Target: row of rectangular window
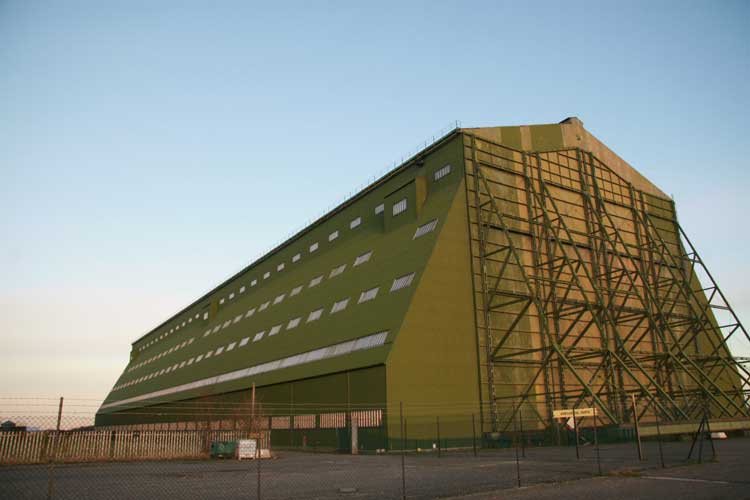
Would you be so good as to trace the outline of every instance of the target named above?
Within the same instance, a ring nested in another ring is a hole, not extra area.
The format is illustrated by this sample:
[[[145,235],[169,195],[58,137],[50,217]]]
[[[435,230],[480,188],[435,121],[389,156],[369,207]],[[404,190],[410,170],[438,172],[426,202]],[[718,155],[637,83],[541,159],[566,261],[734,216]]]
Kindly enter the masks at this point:
[[[240,321],[243,315],[238,315],[233,320],[227,320],[221,325],[216,325],[213,329],[209,329],[204,333],[203,337],[207,336]],[[360,255],[355,259],[354,266],[357,266],[369,261],[372,254],[372,250]],[[172,353],[173,348],[155,357],[150,358],[144,362],[129,368],[127,371],[129,372],[138,368],[166,354]],[[344,272],[346,263],[333,269],[328,278],[334,277]],[[320,283],[324,277],[322,275],[312,279],[309,286],[312,287]],[[286,294],[282,293],[273,300],[274,305],[281,303],[284,299]],[[266,301],[257,308],[258,311],[263,311],[269,307],[271,301]],[[299,285],[290,292],[290,296],[296,295],[302,290],[302,285]],[[255,313],[256,308],[252,308],[245,313],[245,319],[250,317]]]
[[[164,331],[162,334],[143,345],[138,348],[139,352],[144,350],[163,339],[168,337],[171,334],[177,331],[182,327],[183,328],[192,323],[193,319],[198,320],[202,314],[196,313],[195,315],[190,317],[186,320],[183,320],[181,324],[178,324],[167,331]],[[206,320],[208,319],[208,313],[204,311],[203,315],[203,319]]]
[[[272,430],[296,429],[313,429],[318,428],[316,422],[318,415],[312,414],[302,414],[304,415],[282,416],[272,416],[269,425]],[[382,410],[378,409],[376,410],[368,410],[352,411],[350,415],[351,422],[356,422],[359,428],[380,427],[383,421],[382,416]],[[347,412],[337,412],[335,413],[325,413],[319,415],[319,429],[347,428]]]
[[[449,163],[434,172],[434,180],[437,181],[448,175],[451,171],[452,167]],[[399,215],[407,209],[407,199],[405,198],[393,205],[393,216]],[[154,343],[157,342],[180,328],[179,324],[169,331],[144,345],[138,348],[141,352]],[[351,220],[349,225],[350,229],[354,229],[361,224],[361,215]],[[335,240],[339,235],[338,229],[328,235],[328,242]],[[385,204],[380,204],[375,207],[375,214],[378,215],[384,211]],[[318,241],[309,246],[309,253],[315,252],[319,247]],[[295,263],[301,259],[301,254],[297,253],[292,258],[292,262]],[[277,266],[277,272],[283,271],[286,264],[282,263]],[[183,328],[193,320],[192,316],[186,321],[181,322]],[[253,287],[257,285],[257,279],[252,279],[249,286]],[[240,295],[246,291],[246,286],[242,285],[239,290]],[[270,271],[263,274],[263,279],[270,279]],[[208,312],[203,312],[203,319],[208,321]],[[235,295],[233,291],[229,296],[229,300],[233,299]],[[222,306],[226,301],[222,297],[219,302]],[[200,313],[196,313],[194,319],[200,319]],[[422,235],[415,235],[414,239]],[[435,229],[433,228],[426,232]]]
[[[394,280],[390,290],[392,292],[408,287],[412,284],[415,273],[412,273],[399,277]],[[377,297],[379,286],[360,293],[358,304],[372,300]],[[333,314],[345,310],[348,304],[349,298],[346,298],[334,303],[329,314]],[[147,379],[167,373],[177,368],[181,368],[185,365],[184,361],[179,367],[177,363],[170,369],[137,379],[132,382],[137,383]],[[322,307],[309,313],[306,323],[314,322],[321,318],[324,310]],[[220,355],[224,350],[224,346],[214,350],[209,350],[206,355],[202,355],[196,360],[206,359],[212,356]],[[288,321],[287,330],[295,328],[300,324],[301,316]],[[272,327],[268,333],[269,337],[278,334],[282,327],[282,323]],[[266,331],[257,332],[251,342],[258,342],[264,338]],[[249,337],[245,337],[240,343],[240,348],[249,342]],[[234,347],[236,342],[233,342],[227,346],[226,352],[231,351]],[[224,328],[228,324],[232,323],[232,321],[226,321]],[[193,363],[192,357],[187,364],[189,365]],[[234,323],[236,323],[241,315],[235,318]],[[133,385],[129,383],[124,386]],[[208,330],[204,336],[208,334]]]
[[[261,430],[278,429],[289,429],[288,425],[293,425],[293,429],[313,429],[317,428],[324,429],[345,428],[351,423],[356,422],[359,428],[367,428],[380,427],[383,422],[383,409],[368,409],[366,410],[354,410],[347,412],[343,411],[331,413],[309,414],[299,414],[283,416],[260,417],[256,418],[257,428]],[[156,432],[193,431],[205,428],[223,430],[236,430],[237,421],[230,419],[219,420],[211,419],[207,421],[203,420],[199,422],[191,421],[177,421],[146,424],[118,425],[111,428],[114,430],[128,432]]]
[[[174,327],[172,330],[138,348],[142,351],[165,337],[170,333],[175,331]],[[350,229],[354,229],[361,224],[361,217],[358,216],[350,222]],[[339,231],[336,230],[328,235],[328,241],[331,242],[339,237]],[[309,252],[313,254],[319,247],[318,241],[309,246]],[[276,269],[278,273],[285,269],[285,263],[279,263]],[[301,259],[301,254],[297,253],[292,258],[292,262],[295,263]],[[263,275],[264,280],[269,279],[271,275],[270,271],[266,271]],[[253,287],[257,285],[257,279],[252,279],[249,286]],[[240,286],[239,293],[241,294],[246,291],[246,285]],[[226,302],[227,298],[221,297],[218,304],[222,305]],[[235,296],[235,292],[231,292],[228,296],[228,300],[232,300]],[[208,313],[204,312],[204,320],[208,320]],[[199,319],[201,313],[197,313],[194,319]],[[192,322],[192,317],[188,319],[187,323]],[[176,331],[180,328],[178,324]],[[186,326],[185,322],[181,326]]]
[[[361,217],[358,216],[350,222],[350,229],[354,229],[361,224]],[[331,242],[339,237],[339,231],[335,230],[328,235],[328,241]],[[319,242],[314,242],[309,247],[309,253],[313,253],[319,249]],[[297,253],[291,259],[294,264],[301,259],[301,254]],[[281,263],[277,265],[277,273],[285,269],[285,263]],[[263,274],[263,279],[269,279],[271,275],[270,271],[268,271]],[[257,280],[251,280],[251,286],[255,286],[257,284]],[[224,304],[224,298],[220,299],[220,304]],[[243,293],[245,288],[243,285],[242,289]]]
[[[209,386],[294,366],[348,354],[362,350],[378,347],[384,344],[389,331],[384,331],[378,333],[309,351],[242,369],[214,376],[132,397],[103,404],[100,409],[105,409],[154,398],[158,398],[177,393]]]

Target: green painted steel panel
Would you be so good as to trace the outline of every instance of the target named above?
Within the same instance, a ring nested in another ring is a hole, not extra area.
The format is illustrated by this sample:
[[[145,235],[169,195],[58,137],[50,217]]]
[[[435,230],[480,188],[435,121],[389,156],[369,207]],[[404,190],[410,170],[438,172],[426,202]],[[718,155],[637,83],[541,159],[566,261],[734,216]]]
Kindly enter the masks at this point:
[[[184,366],[174,371],[110,392],[103,405],[146,395],[241,369],[384,331],[390,332],[384,346],[205,387],[158,395],[158,402],[175,401],[246,389],[253,383],[262,386],[384,363],[404,316],[461,179],[459,135],[455,135],[425,156],[423,161],[404,167],[322,222],[222,287],[213,294],[134,343],[132,359],[115,385],[119,386],[130,381],[184,362]],[[426,180],[428,195],[418,214],[414,179],[420,175]],[[394,279],[413,272],[417,274],[411,287],[389,292]],[[233,343],[237,343],[232,351],[187,365],[190,359]],[[413,239],[417,226],[438,219],[437,229],[417,239]],[[360,292],[379,286],[377,298],[357,305]],[[405,196],[409,206],[404,213],[394,216],[391,206]],[[436,182],[433,174],[447,163],[454,165],[452,173]],[[325,309],[321,319],[311,323],[305,322],[309,312],[321,307]],[[343,311],[331,314],[332,303],[349,297],[348,306]],[[184,346],[142,366],[143,361],[176,346]],[[372,250],[371,260],[354,267],[355,258]],[[348,267],[341,275],[329,277],[332,270],[343,263]],[[301,317],[300,325],[290,331],[285,326],[295,317]],[[155,399],[129,403],[132,408],[154,403]],[[309,282],[319,275],[325,276],[320,284],[311,288]],[[100,409],[101,414],[120,411],[117,405]],[[271,338],[267,332],[277,324],[282,330]],[[264,338],[255,343],[251,340],[259,331],[266,331]],[[149,343],[177,326],[181,326],[154,344]],[[350,230],[350,222],[361,216],[361,224]],[[339,237],[329,243],[327,236],[337,229]],[[375,214],[375,206],[385,203],[384,213]],[[297,285],[304,288],[294,297],[289,294]],[[309,246],[318,242],[318,250],[310,254]],[[279,304],[273,304],[274,298],[286,294]],[[239,347],[239,342],[249,336],[247,346]],[[215,311],[204,321],[202,314],[206,311]],[[259,311],[259,305],[271,301],[264,311]],[[251,308],[257,308],[252,317],[245,317]],[[293,255],[300,253],[299,262],[292,262]],[[279,272],[276,266],[283,262],[285,267]],[[269,279],[262,279],[266,271],[271,273]],[[252,280],[258,280],[258,285],[251,287]]]

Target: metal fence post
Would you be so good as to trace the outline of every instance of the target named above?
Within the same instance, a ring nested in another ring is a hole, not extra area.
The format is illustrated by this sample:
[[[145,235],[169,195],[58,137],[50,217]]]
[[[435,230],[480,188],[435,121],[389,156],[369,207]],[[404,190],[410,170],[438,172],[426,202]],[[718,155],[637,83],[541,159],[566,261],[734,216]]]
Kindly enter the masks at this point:
[[[526,448],[524,430],[523,426],[522,407],[522,402],[519,406],[519,429],[520,433],[521,447],[522,457],[526,459]]]
[[[596,452],[598,475],[602,475],[602,472],[600,456],[600,451],[598,437],[597,424],[598,426],[597,414],[598,412],[596,406],[592,409],[594,410],[593,414],[594,424],[593,428],[594,436],[594,441]]]
[[[406,447],[409,443],[409,429],[408,427],[409,423],[406,418],[405,416],[404,418],[404,446],[400,447],[405,451],[406,451]]]
[[[708,405],[707,400],[704,404],[704,417],[706,424],[706,428],[709,442],[711,446],[712,452],[712,461],[717,461],[717,455],[712,434],[711,432],[709,418]]]
[[[406,437],[405,433],[406,431],[406,423],[403,416],[403,402],[400,402],[400,412],[401,434],[402,441],[401,446],[401,461],[402,483],[402,499],[406,500],[405,475],[405,459]]]
[[[575,437],[575,444],[576,456],[577,460],[580,460],[579,435],[579,431],[575,407],[573,410],[573,422]]]
[[[655,421],[657,433],[657,441],[660,458],[661,467],[665,469],[665,465],[662,445],[662,441],[660,429],[660,423],[659,412],[657,408],[655,408]]]
[[[475,420],[475,416],[476,415],[472,414],[472,427],[473,447],[473,453],[476,458],[477,455],[477,448],[476,435]]]
[[[440,432],[440,420],[439,416],[436,417],[437,437],[437,447],[438,457],[441,457],[442,448]]]
[[[51,458],[48,469],[48,484],[47,499],[50,500],[54,497],[54,470],[55,460],[57,455],[60,437],[61,418],[64,398],[60,397],[55,434],[54,435],[54,440],[52,448]]]
[[[634,422],[637,445],[638,456],[640,461],[644,461],[643,449],[642,448],[640,432],[635,395],[636,394],[632,394],[632,404],[633,418]]]
[[[256,471],[257,477],[256,481],[257,489],[257,499],[261,500],[261,460],[262,456],[261,451],[261,445],[260,432],[257,436],[256,447]]]
[[[518,441],[518,434],[516,422],[516,418],[513,415],[514,411],[511,412],[511,417],[513,421],[514,429],[514,441],[515,455],[517,478],[517,485],[520,489],[521,485],[520,464],[519,458]],[[515,408],[512,409],[515,410]]]

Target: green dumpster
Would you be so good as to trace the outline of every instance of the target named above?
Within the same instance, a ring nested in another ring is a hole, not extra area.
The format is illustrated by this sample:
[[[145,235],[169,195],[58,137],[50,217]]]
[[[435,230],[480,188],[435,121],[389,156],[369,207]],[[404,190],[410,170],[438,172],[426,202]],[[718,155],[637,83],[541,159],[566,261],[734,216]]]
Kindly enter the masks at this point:
[[[237,442],[235,441],[213,441],[211,444],[210,454],[211,458],[234,458],[236,454]]]

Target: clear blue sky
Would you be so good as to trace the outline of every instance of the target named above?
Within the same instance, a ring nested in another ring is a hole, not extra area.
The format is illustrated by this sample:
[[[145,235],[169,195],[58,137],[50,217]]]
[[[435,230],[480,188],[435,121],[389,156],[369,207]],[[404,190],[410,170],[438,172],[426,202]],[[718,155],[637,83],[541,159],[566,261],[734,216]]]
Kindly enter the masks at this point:
[[[745,321],[750,323],[750,301],[747,221],[750,215],[747,122],[750,111],[750,3],[743,1],[669,2],[237,2],[143,2],[7,1],[0,1],[0,327],[0,374],[4,394],[103,397],[128,359],[129,343],[334,203],[456,119],[469,126],[556,122],[572,114],[581,118],[588,129],[677,200],[680,219]]]

